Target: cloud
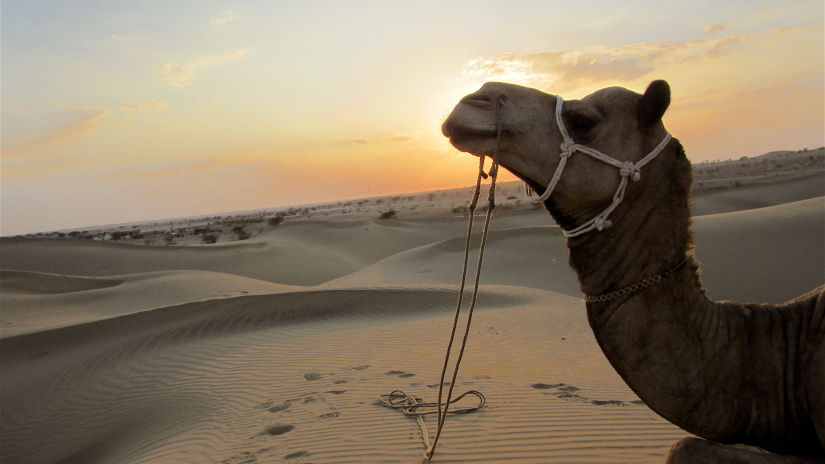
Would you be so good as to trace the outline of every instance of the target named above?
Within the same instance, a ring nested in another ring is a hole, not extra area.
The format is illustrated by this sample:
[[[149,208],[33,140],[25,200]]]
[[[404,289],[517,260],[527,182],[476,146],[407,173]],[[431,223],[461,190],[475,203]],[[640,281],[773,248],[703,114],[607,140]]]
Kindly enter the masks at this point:
[[[217,18],[210,20],[210,24],[216,26],[222,26],[227,23],[233,21],[235,17],[231,10],[225,10],[221,12]]]
[[[603,82],[628,83],[651,73],[664,66],[690,63],[700,59],[712,59],[730,54],[734,47],[749,39],[749,35],[729,35],[720,39],[652,43],[648,42],[634,43],[618,47],[595,46],[576,49],[529,54],[513,54],[496,57],[485,57],[469,60],[462,72],[466,78],[473,79],[506,81],[546,89],[551,87],[556,91],[568,91]]]
[[[717,23],[705,25],[702,29],[706,32],[711,33],[719,32],[727,29],[736,23],[736,19],[732,19],[732,20],[725,23]]]
[[[214,55],[196,58],[188,61],[182,65],[175,65],[168,63],[160,64],[153,67],[172,87],[182,87],[189,84],[195,71],[203,68],[220,64],[229,61],[243,58],[246,54],[246,50],[242,49],[233,49],[219,55]]]
[[[730,48],[735,44],[742,42],[748,36],[738,35],[729,35],[724,38],[717,41],[708,49],[704,53],[706,57],[716,58],[728,55],[731,53]]]
[[[144,109],[161,109],[166,108],[167,104],[163,101],[146,101],[142,102],[129,102],[120,104],[120,107],[126,109],[135,109],[139,110]]]
[[[108,110],[100,108],[78,108],[66,110],[34,112],[14,117],[4,118],[3,136],[3,155],[13,155],[27,152],[33,149],[51,145],[71,139],[80,137],[94,130],[98,122],[108,114]]]
[[[416,135],[408,134],[394,134],[387,137],[387,140],[394,142],[406,142],[414,140],[416,137]]]
[[[744,18],[741,16],[732,19],[726,22],[722,22],[718,23],[708,24],[702,27],[703,30],[708,33],[714,33],[729,29],[732,26],[736,24],[739,20]]]
[[[772,33],[776,35],[781,35],[792,32],[796,32],[803,31],[808,29],[808,27],[804,25],[795,25],[797,26],[783,27],[772,29]]]
[[[350,142],[355,143],[362,144],[366,144],[369,142],[365,139],[359,138],[355,139],[351,139]]]

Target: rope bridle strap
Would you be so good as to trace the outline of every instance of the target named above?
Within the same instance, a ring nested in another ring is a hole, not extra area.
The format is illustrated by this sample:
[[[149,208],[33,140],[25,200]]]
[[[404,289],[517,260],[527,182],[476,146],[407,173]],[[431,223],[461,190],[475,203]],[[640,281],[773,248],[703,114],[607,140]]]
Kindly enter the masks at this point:
[[[563,230],[565,237],[574,237],[595,230],[601,231],[613,224],[607,217],[622,203],[629,177],[638,182],[641,178],[641,168],[654,159],[666,146],[672,137],[670,133],[666,133],[662,140],[650,152],[637,162],[625,161],[620,161],[593,148],[575,142],[571,137],[565,127],[562,116],[563,104],[563,97],[557,96],[555,116],[559,131],[562,137],[562,141],[560,145],[560,161],[547,187],[538,199],[544,203],[550,197],[561,177],[568,160],[574,153],[579,152],[586,154],[598,160],[619,168],[620,182],[613,196],[612,201],[600,214],[571,230]]]

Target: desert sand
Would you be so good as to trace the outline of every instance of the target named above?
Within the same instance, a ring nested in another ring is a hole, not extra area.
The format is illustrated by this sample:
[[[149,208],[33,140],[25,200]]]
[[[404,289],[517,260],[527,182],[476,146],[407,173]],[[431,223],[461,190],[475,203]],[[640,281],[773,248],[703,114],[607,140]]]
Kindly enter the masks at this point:
[[[377,396],[399,388],[434,401],[459,279],[466,219],[460,214],[406,214],[401,210],[397,219],[299,220],[264,229],[247,240],[194,246],[141,246],[92,240],[7,238],[0,240],[0,458],[6,463],[288,462],[292,463],[422,462],[423,444],[415,421],[376,403]],[[588,325],[576,278],[568,265],[564,237],[543,209],[498,211],[493,218],[478,308],[456,390],[482,390],[489,405],[476,413],[449,417],[434,462],[605,463],[662,463],[672,443],[688,434],[655,415],[627,388],[600,352]],[[703,265],[703,281],[711,298],[772,302],[784,301],[825,283],[825,177],[821,172],[741,185],[720,182],[694,195],[696,254]]]

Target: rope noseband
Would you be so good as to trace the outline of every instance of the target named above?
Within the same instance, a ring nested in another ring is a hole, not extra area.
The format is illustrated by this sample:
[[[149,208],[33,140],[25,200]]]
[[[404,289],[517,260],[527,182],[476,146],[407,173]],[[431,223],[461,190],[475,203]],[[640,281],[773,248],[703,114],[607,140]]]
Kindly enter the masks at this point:
[[[574,237],[595,230],[600,231],[613,225],[608,217],[618,206],[622,202],[629,178],[639,182],[641,175],[641,168],[654,159],[665,147],[672,138],[671,134],[666,132],[663,138],[656,147],[640,160],[634,163],[630,161],[620,161],[593,148],[575,142],[569,134],[564,125],[562,116],[563,98],[557,95],[555,114],[556,120],[562,139],[560,146],[560,161],[545,191],[539,196],[539,200],[543,202],[550,197],[561,177],[568,159],[576,152],[582,152],[598,160],[618,168],[621,180],[609,206],[593,218],[572,230],[563,230],[565,237]]]

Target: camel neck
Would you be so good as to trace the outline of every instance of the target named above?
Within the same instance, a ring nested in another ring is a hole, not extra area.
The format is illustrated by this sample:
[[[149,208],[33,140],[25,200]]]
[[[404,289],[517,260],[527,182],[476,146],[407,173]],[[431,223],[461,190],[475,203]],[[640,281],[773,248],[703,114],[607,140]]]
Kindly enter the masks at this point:
[[[709,402],[707,395],[716,380],[706,370],[708,353],[741,359],[743,345],[723,337],[707,336],[706,327],[717,327],[720,333],[725,333],[725,328],[736,324],[739,316],[735,311],[715,311],[715,304],[707,299],[699,283],[697,262],[688,256],[687,262],[664,280],[637,293],[606,302],[591,302],[587,304],[588,319],[597,341],[614,368],[636,394],[659,414],[688,431],[721,438],[742,427],[742,408],[725,408],[723,403],[737,400],[726,392],[720,392]],[[592,295],[607,293],[657,275],[675,267],[687,254],[691,247],[689,197],[691,168],[678,143],[653,162],[642,181],[628,187],[625,202],[612,214],[612,228],[569,239],[570,261],[579,278],[583,292]],[[708,424],[707,417],[716,417]]]
[[[607,293],[652,277],[671,269],[684,259],[690,248],[690,211],[688,201],[690,185],[690,165],[686,158],[675,153],[668,153],[653,162],[643,181],[629,185],[625,200],[612,216],[613,226],[602,231],[595,231],[568,240],[571,265],[578,275],[583,293],[593,295]],[[676,172],[677,176],[661,175],[662,172]]]

